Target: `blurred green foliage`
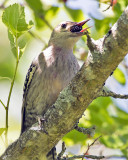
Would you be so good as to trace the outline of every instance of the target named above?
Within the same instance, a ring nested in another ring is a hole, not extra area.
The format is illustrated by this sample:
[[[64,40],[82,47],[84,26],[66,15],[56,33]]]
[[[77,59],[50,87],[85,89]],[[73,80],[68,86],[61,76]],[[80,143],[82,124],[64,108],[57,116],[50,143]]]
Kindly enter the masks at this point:
[[[79,126],[86,127],[91,127],[92,125],[96,125],[96,132],[95,136],[103,135],[100,139],[100,143],[105,145],[106,147],[116,149],[120,149],[125,157],[128,157],[128,114],[117,106],[111,98],[104,98],[100,97],[93,101],[85,112],[85,116],[82,117],[80,121]],[[32,30],[35,35],[38,35],[34,38],[40,37],[40,34],[46,32],[46,34],[50,32],[54,26],[52,26],[53,22],[59,23],[60,19],[65,20],[66,16],[67,18],[73,21],[79,21],[84,20],[86,16],[81,8],[77,9],[69,8],[68,4],[67,6],[68,1],[60,0],[56,1],[56,5],[48,4],[46,2],[39,0],[24,0],[23,3],[33,17],[35,28],[34,26]],[[10,28],[8,34],[11,46],[11,49],[15,56],[14,36],[18,35],[18,37],[23,33],[32,27],[32,22],[30,21],[28,25],[24,20],[24,7],[17,5],[16,4],[15,8],[11,8],[11,10],[8,8],[4,10],[7,10],[6,14],[3,14],[3,20],[5,24]],[[91,35],[94,39],[102,37],[107,33],[111,26],[115,23],[122,13],[128,4],[128,0],[118,0],[113,2],[114,4],[111,9],[113,15],[104,15],[104,12],[102,12],[103,19],[99,19],[92,16],[91,17],[94,22],[93,28],[91,30]],[[9,52],[9,46],[1,46],[7,49],[0,49],[1,51],[0,56],[2,57],[5,50],[5,58],[1,58],[4,59],[0,61],[0,77],[5,77],[12,78],[14,67],[15,66],[14,61]],[[67,145],[71,146],[76,144],[87,145],[87,140],[89,137],[82,134],[74,130],[64,136],[63,140],[65,141]],[[118,83],[125,86],[127,82],[126,76],[123,70],[117,68],[114,72],[113,76]],[[23,52],[28,41],[28,35],[23,36],[18,39],[18,44],[21,50],[20,57]],[[110,0],[99,0],[100,3],[110,4]],[[4,132],[4,127],[0,131],[0,137]],[[16,13],[16,17],[15,21],[13,17],[8,15],[15,15]],[[86,37],[82,38],[82,40],[85,44]],[[84,45],[85,53],[88,46]],[[59,17],[63,13],[65,17]],[[75,55],[77,51],[75,46]],[[6,3],[7,7],[10,4]],[[41,38],[45,41],[42,36]],[[18,25],[16,27],[15,23]]]
[[[120,84],[125,85],[126,82],[125,75],[119,68],[115,68],[117,69],[115,70],[113,75],[114,77]]]

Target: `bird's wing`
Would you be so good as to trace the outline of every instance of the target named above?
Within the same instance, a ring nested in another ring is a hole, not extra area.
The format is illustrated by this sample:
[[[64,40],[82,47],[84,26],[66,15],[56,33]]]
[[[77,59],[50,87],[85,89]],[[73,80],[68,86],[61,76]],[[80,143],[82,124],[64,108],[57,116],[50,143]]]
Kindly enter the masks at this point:
[[[24,84],[23,93],[23,98],[25,98],[28,92],[29,87],[32,81],[32,79],[37,68],[37,67],[33,62],[30,66],[28,71],[26,77]]]
[[[23,93],[23,98],[22,113],[21,117],[22,116],[21,124],[22,122],[21,127],[21,133],[23,133],[25,129],[24,128],[25,117],[25,113],[26,99],[30,84],[31,84],[32,80],[37,68],[37,65],[33,63],[32,63],[29,68],[28,70],[24,84]]]

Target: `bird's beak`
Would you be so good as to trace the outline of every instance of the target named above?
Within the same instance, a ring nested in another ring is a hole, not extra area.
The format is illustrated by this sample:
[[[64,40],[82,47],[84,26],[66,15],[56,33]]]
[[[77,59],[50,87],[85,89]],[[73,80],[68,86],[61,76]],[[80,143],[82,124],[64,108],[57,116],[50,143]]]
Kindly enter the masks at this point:
[[[75,23],[74,25],[70,27],[70,31],[73,32],[77,33],[81,33],[88,29],[89,28],[91,27],[86,28],[82,29],[82,26],[90,20],[91,19],[87,19],[87,20],[82,21],[78,23]]]
[[[82,21],[78,23],[77,22],[77,26],[82,26],[90,20],[91,19],[87,19],[87,20]]]

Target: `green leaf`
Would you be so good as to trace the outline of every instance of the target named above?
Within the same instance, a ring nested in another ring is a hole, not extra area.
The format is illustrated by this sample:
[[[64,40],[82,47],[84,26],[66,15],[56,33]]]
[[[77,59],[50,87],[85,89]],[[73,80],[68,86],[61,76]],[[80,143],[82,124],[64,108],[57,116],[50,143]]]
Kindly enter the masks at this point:
[[[51,6],[53,7],[49,8],[45,14],[45,19],[47,19],[47,21],[51,21],[54,17],[55,19],[55,17],[59,11],[60,10],[59,7],[55,7]]]
[[[64,6],[64,9],[72,20],[78,22],[84,20],[85,18],[83,13],[82,10],[78,9],[74,9],[76,10],[70,8],[66,6]]]
[[[73,145],[79,143],[80,143],[84,145],[85,144],[86,136],[87,135],[83,135],[85,134],[79,132],[75,130],[73,130],[71,131],[64,136],[63,139],[65,141],[66,145],[71,146],[69,145]]]
[[[99,98],[98,98],[91,103],[85,113],[85,114],[88,113],[86,116],[86,120],[83,116],[83,121],[81,121],[79,122],[83,124],[81,125],[86,125],[86,127],[93,125],[96,125],[96,134],[102,134],[103,136],[100,140],[104,145],[110,148],[119,149],[125,154],[127,154],[124,152],[128,145],[128,140],[127,142],[128,136],[128,126],[126,122],[128,118],[128,114],[120,109],[114,105],[112,105],[112,100],[109,98],[105,98],[101,97]]]
[[[27,31],[31,28],[33,24],[31,20],[28,25],[25,20],[25,16],[24,7],[20,6],[22,5],[16,4],[12,4],[14,5],[11,5],[5,9],[2,16],[2,20],[3,22],[8,28],[15,36],[15,37],[19,37],[22,34]]]
[[[37,29],[38,28],[42,28],[42,26],[45,26],[45,22],[39,17],[44,17],[45,14],[43,13],[45,12],[43,8],[43,6],[40,0],[35,0],[37,1],[33,0],[35,1],[31,0],[26,0],[27,3],[32,10],[33,10],[36,24]]]
[[[14,72],[13,74],[14,66],[14,62],[10,56],[8,56],[6,60],[7,62],[6,64],[4,61],[0,63],[0,76],[3,77],[7,77],[11,79],[13,78],[13,76]],[[10,66],[11,66],[11,67],[10,68]]]
[[[26,44],[26,40],[23,36],[23,38],[19,38],[18,40],[18,44],[20,50],[21,49],[25,48]]]
[[[115,133],[109,136],[105,136],[100,139],[102,143],[106,145],[107,147],[111,148],[115,148],[116,149],[117,148],[123,150],[125,148],[127,148],[128,144],[128,134],[127,133],[123,135],[120,135]]]
[[[116,110],[117,116],[118,116],[125,119],[128,119],[128,113],[127,113],[124,111],[117,107],[116,106]],[[125,124],[126,124],[126,123],[125,122]]]
[[[114,72],[113,76],[120,84],[125,85],[126,81],[124,73],[118,68],[116,68],[116,70]]]
[[[18,54],[15,44],[14,36],[13,35],[11,32],[11,31],[8,30],[8,37],[10,42],[11,50],[15,58],[17,58]]]
[[[124,10],[124,8],[122,9],[121,10],[122,6],[120,3],[117,3],[114,7],[113,12],[114,10],[115,17],[117,17],[117,19],[118,19],[120,15],[121,15],[123,10]]]
[[[93,18],[95,22],[95,27],[98,33],[98,39],[100,35],[100,37],[101,37],[109,31],[110,27],[109,23],[110,25],[110,23],[113,24],[114,22],[113,21],[113,17],[106,17],[106,18],[101,20]],[[105,24],[107,25],[104,25]]]
[[[106,98],[100,97],[98,98],[91,103],[88,108],[89,113],[89,117],[88,117],[90,125],[90,126],[92,125],[96,125],[97,129],[100,132],[98,133],[106,134],[113,133],[113,128],[111,127],[110,129],[110,125],[112,126],[116,125],[115,124],[113,119],[109,114],[108,108],[109,106],[112,102],[113,101],[109,98]],[[86,120],[85,119],[85,123],[87,123]],[[104,127],[101,127],[102,126]]]
[[[3,133],[4,132],[6,131],[6,128],[0,128],[0,137]]]
[[[23,50],[20,50],[19,55],[19,60],[21,58],[24,52],[24,48]]]
[[[31,9],[35,12],[37,13],[35,14],[43,13],[44,12],[43,7],[43,6],[40,0],[26,0],[26,1]]]
[[[27,33],[23,35],[18,38],[18,46],[20,51],[19,52],[19,60],[23,54],[27,43],[29,39],[28,34]]]
[[[39,29],[41,29],[46,26],[47,28],[47,22],[51,22],[54,17],[55,19],[55,17],[57,14],[59,10],[59,7],[57,7],[53,6],[46,9],[43,8],[43,5],[40,0],[34,1],[30,0],[26,0],[27,3],[32,10],[33,10],[36,24],[36,27]]]

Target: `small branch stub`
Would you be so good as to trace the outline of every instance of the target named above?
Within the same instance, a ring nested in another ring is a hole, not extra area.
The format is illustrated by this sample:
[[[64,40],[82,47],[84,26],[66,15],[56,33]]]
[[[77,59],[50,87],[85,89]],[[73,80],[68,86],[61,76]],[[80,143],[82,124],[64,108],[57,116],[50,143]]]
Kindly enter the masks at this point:
[[[92,126],[91,128],[87,128],[79,127],[77,124],[74,129],[78,131],[84,133],[82,134],[87,134],[92,137],[94,136],[95,132],[96,126]]]
[[[57,160],[61,160],[61,158],[66,150],[66,147],[64,141],[62,144],[62,150],[58,155]]]

